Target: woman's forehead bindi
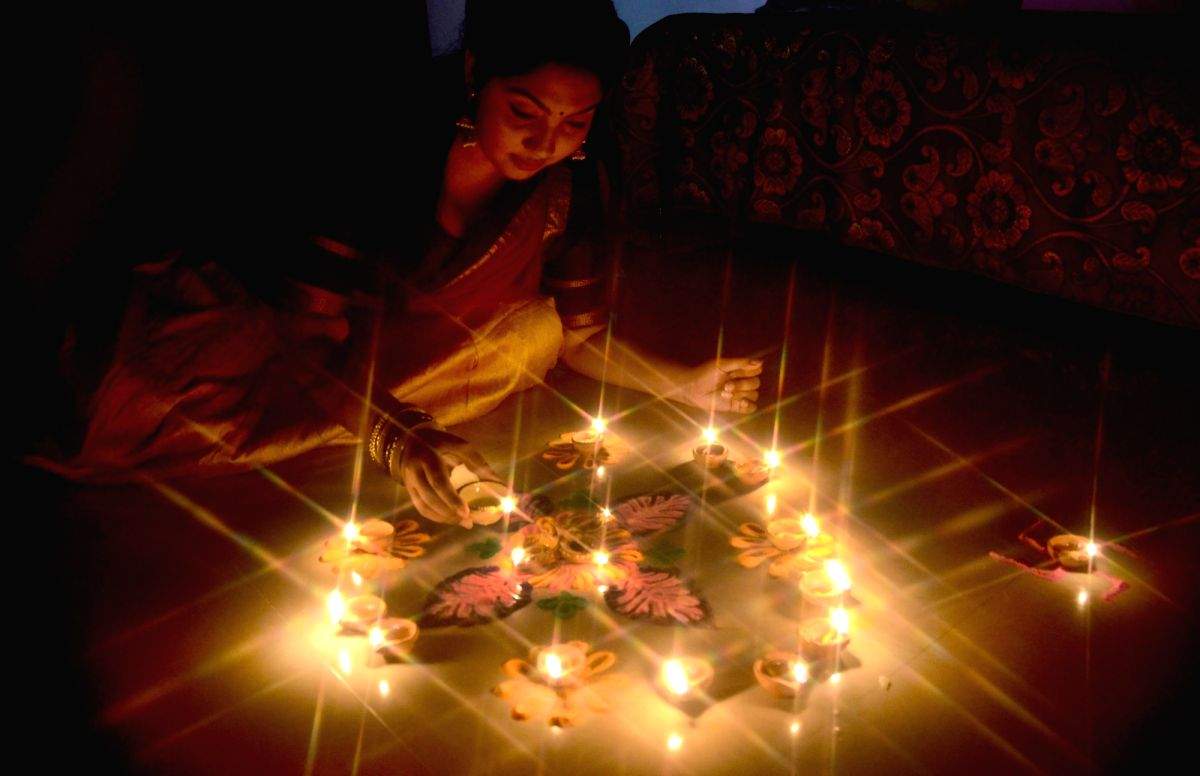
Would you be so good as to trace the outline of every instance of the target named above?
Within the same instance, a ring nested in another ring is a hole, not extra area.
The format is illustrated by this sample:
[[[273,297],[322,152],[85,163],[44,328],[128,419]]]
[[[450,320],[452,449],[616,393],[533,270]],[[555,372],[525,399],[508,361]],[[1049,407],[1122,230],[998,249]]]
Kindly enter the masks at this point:
[[[507,92],[524,97],[548,114],[560,117],[585,113],[594,109],[599,105],[602,96],[599,81],[593,74],[573,68],[551,64],[542,66],[530,73],[510,78],[504,87]]]

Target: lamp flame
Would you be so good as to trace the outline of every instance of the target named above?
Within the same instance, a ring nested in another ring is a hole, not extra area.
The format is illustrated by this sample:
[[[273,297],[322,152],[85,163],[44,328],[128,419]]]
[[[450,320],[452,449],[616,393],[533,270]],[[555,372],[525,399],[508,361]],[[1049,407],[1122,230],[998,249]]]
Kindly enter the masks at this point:
[[[830,622],[832,627],[838,634],[843,636],[849,633],[850,629],[850,619],[848,611],[843,607],[834,607],[830,612]]]
[[[780,467],[782,462],[780,453],[776,450],[772,449],[765,452],[764,457],[764,462],[769,469],[775,469]]]
[[[345,600],[339,589],[335,589],[329,593],[326,599],[326,605],[331,620],[334,624],[338,624],[345,615],[346,607]]]
[[[806,513],[801,520],[801,525],[806,535],[810,538],[814,539],[820,534],[820,525],[818,519],[810,513]]]
[[[342,534],[346,541],[352,543],[356,542],[360,537],[360,531],[358,525],[352,521],[347,521],[343,527]]]
[[[500,508],[503,513],[507,515],[516,510],[517,506],[516,500],[510,496],[505,496],[500,499]]]
[[[718,434],[715,428],[711,426],[703,429],[702,436],[706,444],[711,445],[715,444],[717,442]]]
[[[604,551],[597,551],[593,553],[593,562],[598,566],[604,566],[608,564],[610,557],[608,552]]]
[[[604,434],[607,428],[606,421],[599,417],[597,417],[591,420],[591,427],[594,432],[598,434]]]
[[[562,678],[564,672],[562,662],[560,657],[552,652],[545,653],[545,672],[551,679],[556,681]]]
[[[845,567],[839,560],[832,559],[826,561],[824,565],[825,573],[834,584],[838,591],[843,593],[851,589],[852,583],[849,575]]]
[[[667,747],[669,751],[676,752],[680,750],[684,741],[680,734],[674,732],[669,735],[667,742]]]
[[[776,493],[769,493],[766,497],[766,502],[765,507],[767,515],[772,515],[776,512],[778,500]]]
[[[810,676],[808,667],[805,663],[797,661],[792,667],[793,678],[797,684],[803,684],[807,682]]]
[[[663,663],[662,674],[663,682],[669,691],[677,695],[685,695],[690,689],[687,673],[680,660],[670,659]]]
[[[390,693],[390,685],[387,679],[381,679],[378,684],[378,691],[381,697],[387,698]]]
[[[373,649],[378,649],[384,642],[384,632],[379,626],[375,626],[370,629],[368,636],[369,642]]]
[[[526,552],[523,546],[516,546],[511,552],[510,557],[513,565],[516,566],[521,564],[525,558]]]

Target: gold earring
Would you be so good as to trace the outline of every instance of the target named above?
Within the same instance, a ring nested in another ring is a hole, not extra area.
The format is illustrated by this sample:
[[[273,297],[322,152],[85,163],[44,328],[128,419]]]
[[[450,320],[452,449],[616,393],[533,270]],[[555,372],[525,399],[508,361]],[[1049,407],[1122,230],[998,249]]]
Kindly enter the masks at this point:
[[[476,126],[470,114],[470,108],[466,113],[455,122],[456,127],[460,130],[460,142],[463,147],[470,147],[476,145]],[[468,103],[473,103],[479,94],[472,88],[468,93]]]
[[[570,159],[573,161],[582,161],[587,159],[587,154],[583,144],[575,151],[575,152],[571,154]]]

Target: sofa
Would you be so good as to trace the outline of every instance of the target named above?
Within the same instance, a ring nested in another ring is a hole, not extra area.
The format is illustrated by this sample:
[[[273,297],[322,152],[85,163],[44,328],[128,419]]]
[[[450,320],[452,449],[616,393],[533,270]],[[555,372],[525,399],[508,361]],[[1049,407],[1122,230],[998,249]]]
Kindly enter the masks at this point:
[[[689,241],[734,243],[756,234],[758,244],[808,235],[847,249],[834,262],[864,262],[855,273],[892,272],[896,260],[935,268],[934,276],[971,274],[1024,290],[1008,304],[1045,303],[1026,292],[1050,296],[1056,317],[1089,320],[1084,305],[1104,309],[1103,321],[1126,321],[1130,315],[1190,331],[1200,325],[1200,147],[1197,88],[1185,73],[1190,33],[1176,18],[1016,12],[967,16],[878,11],[683,15],[667,17],[636,36],[628,69],[614,98],[613,120],[619,153],[621,209],[634,237],[672,232],[675,248]]]

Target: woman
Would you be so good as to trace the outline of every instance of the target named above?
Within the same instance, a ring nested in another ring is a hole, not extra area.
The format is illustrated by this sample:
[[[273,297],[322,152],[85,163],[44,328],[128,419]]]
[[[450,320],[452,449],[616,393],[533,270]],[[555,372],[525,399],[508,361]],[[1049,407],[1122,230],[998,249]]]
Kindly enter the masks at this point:
[[[80,457],[57,468],[72,477],[110,479],[134,469],[164,474],[228,471],[264,464],[331,442],[352,440],[362,434],[372,460],[405,486],[417,510],[432,521],[460,522],[468,510],[449,483],[448,465],[462,462],[482,476],[495,475],[467,441],[443,428],[487,413],[507,395],[538,383],[558,359],[581,374],[720,411],[754,411],[762,363],[741,358],[686,368],[617,342],[633,371],[605,358],[607,284],[602,219],[607,184],[600,167],[586,156],[585,144],[609,89],[620,73],[629,33],[608,0],[571,2],[473,0],[468,6],[461,71],[468,102],[445,152],[439,154],[428,232],[416,263],[391,235],[319,237],[284,309],[263,305],[216,264],[185,266],[173,261],[143,268],[147,282],[125,321],[116,360],[92,402],[92,417]],[[329,290],[328,256],[361,275],[366,244],[383,290],[370,296]]]

